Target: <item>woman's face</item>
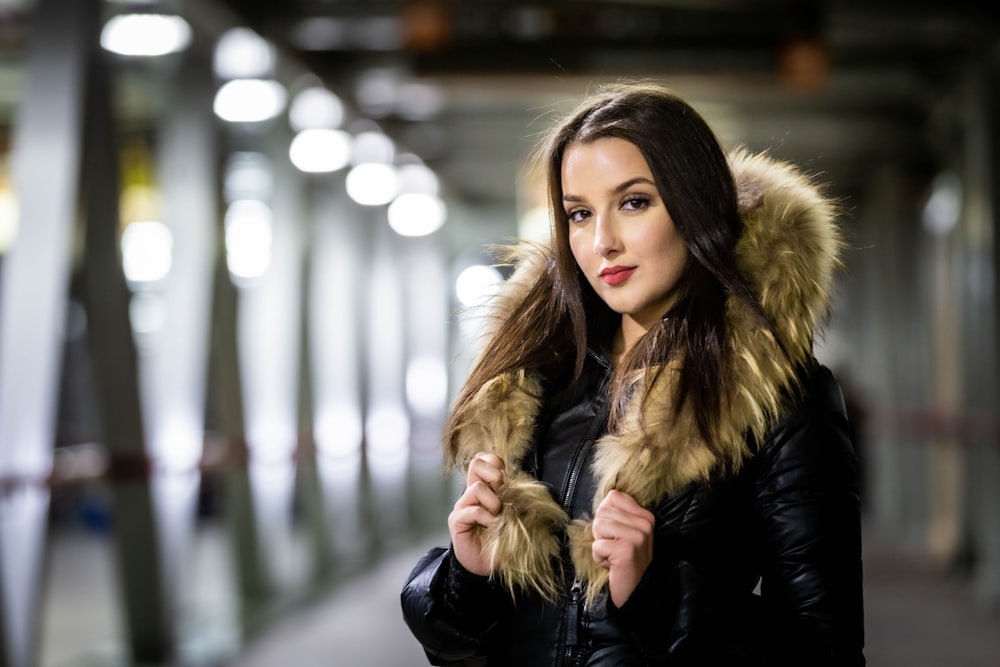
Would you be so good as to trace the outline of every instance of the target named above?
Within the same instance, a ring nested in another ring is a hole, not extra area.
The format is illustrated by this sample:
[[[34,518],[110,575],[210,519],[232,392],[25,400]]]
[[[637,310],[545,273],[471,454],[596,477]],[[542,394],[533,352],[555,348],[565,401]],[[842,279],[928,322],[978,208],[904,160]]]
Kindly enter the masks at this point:
[[[623,327],[634,324],[645,331],[663,316],[675,301],[677,289],[687,258],[687,249],[655,185],[652,173],[640,150],[631,142],[616,138],[605,138],[585,143],[572,143],[565,151],[561,172],[563,203],[567,218],[569,244],[576,261],[593,288],[609,307],[623,316]]]

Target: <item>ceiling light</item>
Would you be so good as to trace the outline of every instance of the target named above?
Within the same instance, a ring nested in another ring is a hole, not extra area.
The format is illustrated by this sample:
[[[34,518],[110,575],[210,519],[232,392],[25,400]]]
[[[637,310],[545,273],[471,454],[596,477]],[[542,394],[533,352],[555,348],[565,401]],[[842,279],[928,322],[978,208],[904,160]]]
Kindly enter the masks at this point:
[[[272,211],[266,203],[252,200],[240,200],[230,204],[225,214],[225,245],[227,253],[227,266],[232,277],[242,286],[246,286],[246,281],[262,276],[270,266],[272,237]]]
[[[289,148],[290,159],[294,166],[303,172],[316,173],[332,172],[344,168],[349,163],[351,152],[351,140],[349,134],[343,130],[314,128],[302,130],[294,137]]]
[[[364,163],[353,167],[346,176],[345,184],[347,192],[351,199],[362,205],[373,206],[387,204],[393,200],[398,191],[398,178],[395,170],[391,165],[379,163]]]
[[[343,104],[338,96],[330,90],[320,87],[310,87],[302,90],[293,97],[289,109],[289,123],[293,130],[298,131],[315,128],[337,128],[342,124],[344,117],[344,109]]]
[[[429,357],[417,357],[407,365],[405,380],[405,389],[408,403],[417,416],[428,417],[436,417],[447,407],[448,389],[448,371],[445,363],[440,359]]]
[[[255,32],[247,28],[233,28],[224,33],[217,42],[214,55],[214,69],[217,76],[222,79],[259,78],[272,76],[276,60],[275,48]]]
[[[128,224],[122,232],[121,245],[123,268],[126,279],[131,283],[147,283],[159,281],[168,274],[172,263],[172,235],[170,229],[163,223],[156,221],[139,221]]]
[[[447,215],[447,208],[443,201],[435,195],[420,193],[407,193],[398,196],[389,206],[387,211],[389,226],[400,235],[412,237],[428,235],[438,230],[445,222]]]
[[[213,109],[216,115],[223,120],[231,122],[258,122],[271,119],[278,115],[284,108],[286,100],[286,91],[281,84],[273,80],[251,79],[237,79],[224,83],[216,93]]]
[[[384,69],[373,69],[362,74],[355,87],[355,97],[362,112],[373,117],[384,117],[391,113],[397,105],[397,92],[399,85],[398,77],[392,70]]]
[[[397,169],[399,180],[399,193],[419,193],[431,195],[437,195],[439,191],[439,179],[432,169],[421,163],[400,165]]]
[[[232,154],[226,162],[223,177],[223,192],[224,198],[227,203],[242,199],[252,199],[267,200],[272,196],[274,188],[274,179],[273,170],[270,159],[264,153],[249,151],[240,151]]]
[[[395,156],[395,148],[391,139],[380,131],[361,131],[352,140],[351,154],[352,163],[356,165],[366,163],[374,163],[391,164]]]
[[[465,306],[472,307],[481,305],[496,293],[503,280],[502,274],[495,268],[491,266],[476,264],[463,269],[456,280],[455,289],[459,302]]]
[[[931,194],[925,204],[922,217],[925,228],[932,234],[939,237],[947,236],[958,223],[961,215],[961,203],[962,195],[961,184],[956,174],[952,172],[944,172],[936,177],[933,182]]]
[[[6,252],[14,243],[17,236],[19,224],[19,207],[17,198],[14,192],[10,189],[0,186],[0,255]]]
[[[191,39],[191,28],[182,17],[156,14],[122,14],[111,17],[101,30],[100,43],[104,49],[117,54],[127,56],[152,57],[161,56],[181,51],[187,47]]]

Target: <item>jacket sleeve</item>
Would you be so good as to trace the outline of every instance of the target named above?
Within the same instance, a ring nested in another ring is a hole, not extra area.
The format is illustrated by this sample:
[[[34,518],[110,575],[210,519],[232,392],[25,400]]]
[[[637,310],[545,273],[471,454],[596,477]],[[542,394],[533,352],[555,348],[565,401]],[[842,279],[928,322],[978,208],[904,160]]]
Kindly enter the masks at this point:
[[[863,665],[863,609],[860,510],[858,490],[858,461],[851,441],[842,394],[830,371],[816,365],[807,377],[802,400],[781,425],[771,433],[758,459],[760,467],[755,483],[755,512],[761,535],[761,601],[767,613],[769,640],[764,644],[775,653],[772,664],[796,664],[849,666]]]
[[[508,597],[487,578],[470,573],[457,562],[450,548],[434,547],[417,562],[407,579],[400,594],[404,619],[414,636],[423,647],[431,664],[452,667],[474,667],[485,663],[481,656],[490,631],[494,628],[510,605]]]

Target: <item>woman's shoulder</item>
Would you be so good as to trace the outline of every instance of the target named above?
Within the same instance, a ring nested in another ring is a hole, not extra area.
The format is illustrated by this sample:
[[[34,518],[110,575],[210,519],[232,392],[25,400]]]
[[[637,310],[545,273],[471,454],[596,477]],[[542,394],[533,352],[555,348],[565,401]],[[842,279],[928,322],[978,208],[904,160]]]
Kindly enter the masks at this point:
[[[818,411],[824,413],[832,412],[846,416],[846,407],[841,387],[834,374],[828,367],[814,359],[799,372],[798,379],[801,389],[799,393],[799,400],[793,403],[792,413],[801,412]]]
[[[852,467],[856,466],[856,456],[851,438],[851,431],[842,390],[832,371],[821,363],[814,361],[800,370],[798,381],[799,388],[785,413],[769,431],[760,449],[759,456],[765,465],[796,464],[812,461],[818,466],[834,463],[848,464]]]

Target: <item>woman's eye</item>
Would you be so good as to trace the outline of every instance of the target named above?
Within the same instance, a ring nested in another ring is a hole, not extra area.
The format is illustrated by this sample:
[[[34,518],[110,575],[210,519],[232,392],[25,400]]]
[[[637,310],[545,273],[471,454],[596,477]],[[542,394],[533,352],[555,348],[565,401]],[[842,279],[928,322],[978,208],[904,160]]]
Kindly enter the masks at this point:
[[[589,214],[586,210],[579,209],[575,210],[566,212],[567,220],[570,222],[580,222],[584,220]]]
[[[629,210],[642,210],[649,206],[649,197],[637,197],[629,197],[623,202],[622,207]]]

